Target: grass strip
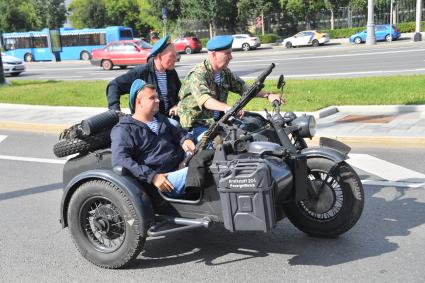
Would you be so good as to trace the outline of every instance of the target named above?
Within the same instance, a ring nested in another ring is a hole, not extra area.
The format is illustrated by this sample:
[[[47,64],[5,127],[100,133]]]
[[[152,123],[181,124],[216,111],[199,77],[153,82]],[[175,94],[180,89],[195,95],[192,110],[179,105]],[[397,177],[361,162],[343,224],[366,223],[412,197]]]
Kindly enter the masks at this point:
[[[287,102],[282,111],[314,111],[328,106],[349,105],[414,105],[425,104],[425,75],[413,75],[411,76],[370,77],[364,78],[304,80],[288,79],[284,91],[284,95]],[[13,80],[10,84],[0,88],[0,103],[28,104],[35,105],[66,106],[103,107],[107,105],[105,92],[107,81],[64,81],[42,80],[33,81],[25,80]],[[264,99],[255,98],[247,105],[246,110],[262,110],[266,108],[270,108],[270,104]],[[264,91],[277,93],[275,80],[267,80]],[[235,94],[230,94],[228,104],[234,103],[239,97]],[[128,106],[128,95],[121,96],[121,105]]]

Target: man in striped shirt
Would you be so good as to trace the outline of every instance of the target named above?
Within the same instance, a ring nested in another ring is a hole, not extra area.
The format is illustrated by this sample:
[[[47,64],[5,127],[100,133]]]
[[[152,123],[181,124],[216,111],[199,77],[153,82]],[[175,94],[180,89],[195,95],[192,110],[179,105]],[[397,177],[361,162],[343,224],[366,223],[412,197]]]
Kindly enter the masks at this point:
[[[188,168],[179,169],[181,163],[185,157],[185,152],[189,152],[193,153],[195,146],[191,136],[179,127],[173,126],[167,117],[159,113],[160,101],[155,86],[147,84],[141,80],[135,80],[132,85],[130,92],[130,100],[129,105],[133,115],[128,115],[120,119],[120,122],[112,129],[111,134],[112,166],[122,166],[127,169],[137,178],[142,182],[154,185],[160,191],[170,196],[178,196],[184,193],[186,177]]]
[[[160,102],[159,107],[159,113],[168,116],[177,116],[177,105],[179,101],[178,95],[181,85],[180,80],[175,70],[175,66],[177,55],[174,45],[170,41],[170,37],[166,36],[156,42],[152,49],[146,64],[137,66],[131,70],[109,82],[106,91],[108,103],[108,109],[121,111],[120,102],[120,96],[129,93],[132,83],[137,79],[141,79],[149,84],[154,85],[159,95]]]

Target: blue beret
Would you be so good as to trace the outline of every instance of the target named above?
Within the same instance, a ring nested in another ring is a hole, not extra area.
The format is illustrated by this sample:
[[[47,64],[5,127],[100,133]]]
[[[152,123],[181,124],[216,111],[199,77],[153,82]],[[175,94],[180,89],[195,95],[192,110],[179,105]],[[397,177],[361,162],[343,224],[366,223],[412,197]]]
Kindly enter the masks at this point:
[[[141,89],[145,86],[146,82],[140,79],[137,79],[132,83],[129,96],[129,107],[132,114],[135,112],[135,101],[138,93],[140,89]]]
[[[167,35],[166,36],[158,40],[153,46],[150,53],[149,57],[154,57],[158,55],[160,53],[169,45],[170,41],[170,37],[171,36]]]
[[[219,35],[221,36],[216,36],[210,39],[207,43],[206,47],[208,50],[209,51],[218,51],[228,49],[232,47],[233,39],[234,38],[230,35]]]

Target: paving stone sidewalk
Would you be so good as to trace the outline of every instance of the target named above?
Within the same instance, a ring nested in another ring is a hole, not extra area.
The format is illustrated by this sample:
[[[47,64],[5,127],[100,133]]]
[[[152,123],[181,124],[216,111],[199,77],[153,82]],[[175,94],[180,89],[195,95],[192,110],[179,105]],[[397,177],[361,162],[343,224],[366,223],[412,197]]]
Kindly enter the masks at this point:
[[[381,144],[385,143],[389,144],[393,143],[420,146],[425,147],[425,105],[392,105],[390,106],[333,106],[311,113],[307,113],[315,116],[317,121],[317,136],[335,138],[350,143],[357,142]],[[65,128],[82,120],[107,110],[103,108],[83,107],[66,107],[22,105],[16,104],[0,104],[0,129],[13,130],[30,130],[34,131],[59,133]],[[128,113],[128,109],[123,110]]]

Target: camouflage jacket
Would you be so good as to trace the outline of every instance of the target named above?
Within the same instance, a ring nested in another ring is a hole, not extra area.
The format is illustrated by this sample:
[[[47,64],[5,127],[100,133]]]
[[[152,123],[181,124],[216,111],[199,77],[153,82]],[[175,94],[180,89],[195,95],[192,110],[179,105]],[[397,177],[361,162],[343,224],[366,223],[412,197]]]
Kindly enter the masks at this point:
[[[208,99],[212,97],[226,104],[229,91],[241,94],[247,87],[244,81],[227,68],[221,71],[221,85],[216,85],[214,73],[208,59],[202,63],[195,66],[187,75],[179,92],[180,101],[178,105],[178,113],[180,118],[180,122],[183,128],[191,128],[194,124],[198,124],[208,126],[214,122],[212,111],[211,111],[202,106]],[[217,97],[217,90],[219,90],[219,97]]]

